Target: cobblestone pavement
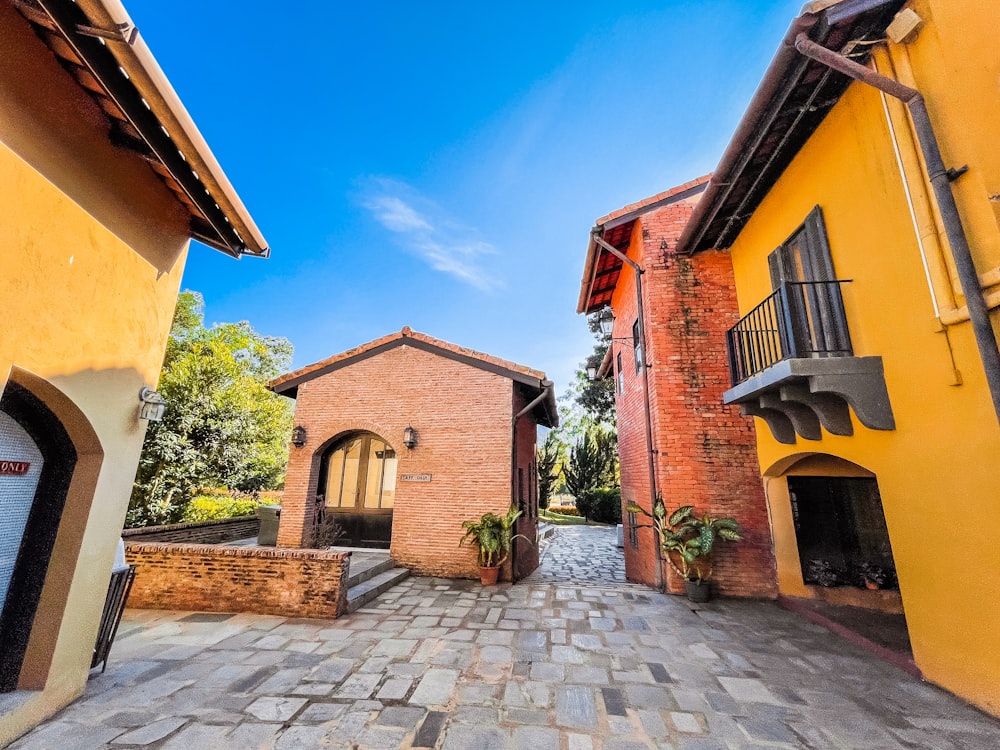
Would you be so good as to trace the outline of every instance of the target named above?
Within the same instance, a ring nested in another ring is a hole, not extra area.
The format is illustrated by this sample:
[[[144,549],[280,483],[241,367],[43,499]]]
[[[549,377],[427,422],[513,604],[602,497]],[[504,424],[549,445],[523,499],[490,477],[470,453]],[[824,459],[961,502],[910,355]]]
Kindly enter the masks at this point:
[[[614,527],[596,526],[557,526],[552,538],[546,542],[542,549],[540,567],[525,580],[529,583],[602,583],[625,582],[624,558],[622,549],[617,546],[617,532]]]
[[[13,745],[17,749],[76,750],[141,747],[168,750],[219,748],[298,750],[314,748],[480,750],[749,750],[756,748],[989,750],[1000,746],[1000,724],[932,686],[926,685],[823,630],[767,602],[722,601],[698,606],[630,584],[530,581],[485,589],[471,581],[411,578],[382,595],[370,607],[335,621],[157,611],[128,611],[106,674],[93,676],[83,698]],[[545,556],[546,571],[567,552],[553,545]],[[592,569],[592,556],[575,556]],[[560,546],[576,535],[559,535]]]

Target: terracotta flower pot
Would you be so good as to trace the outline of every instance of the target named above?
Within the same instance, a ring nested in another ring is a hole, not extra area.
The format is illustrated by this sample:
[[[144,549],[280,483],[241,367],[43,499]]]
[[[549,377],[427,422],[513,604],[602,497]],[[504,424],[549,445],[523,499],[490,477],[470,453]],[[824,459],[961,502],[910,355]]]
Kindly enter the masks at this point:
[[[489,586],[494,585],[497,583],[500,567],[490,567],[480,566],[480,574],[481,584],[484,586]]]

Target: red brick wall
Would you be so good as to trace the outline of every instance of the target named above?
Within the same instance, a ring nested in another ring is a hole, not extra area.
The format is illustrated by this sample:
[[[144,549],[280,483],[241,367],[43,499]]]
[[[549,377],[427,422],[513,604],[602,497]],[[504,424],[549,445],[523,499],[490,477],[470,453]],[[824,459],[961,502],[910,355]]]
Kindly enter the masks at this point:
[[[333,618],[345,613],[350,553],[326,551],[228,547],[193,544],[141,543],[129,542],[125,545],[127,562],[139,566],[127,606],[135,608],[229,612],[248,612],[300,617]]]
[[[390,553],[399,564],[423,575],[478,578],[475,553],[470,546],[459,547],[462,520],[477,518],[486,511],[505,513],[511,501],[511,425],[514,383],[507,378],[409,346],[399,346],[299,385],[295,421],[306,428],[308,437],[304,448],[291,448],[279,529],[278,546],[300,547],[310,531],[321,457],[326,447],[349,431],[373,431],[393,447],[398,457],[398,474],[431,474],[430,483],[397,482]],[[418,445],[411,451],[402,446],[402,434],[408,424],[418,432]],[[518,431],[533,443],[535,430],[522,421]]]
[[[213,544],[255,537],[259,534],[260,520],[256,515],[228,519],[224,519],[201,522],[194,522],[130,529],[125,529],[121,535],[126,541],[139,542],[170,542],[204,544]]]
[[[691,504],[700,512],[735,517],[744,528],[744,541],[730,545],[723,542],[714,556],[716,588],[720,593],[733,596],[772,597],[777,593],[769,524],[757,456],[753,422],[734,407],[722,404],[722,394],[730,386],[724,333],[739,319],[731,263],[727,253],[707,252],[690,258],[673,254],[674,245],[693,207],[693,201],[664,207],[645,213],[636,223],[629,252],[645,269],[643,278],[652,417],[657,484],[669,511]],[[619,438],[622,467],[623,498],[648,507],[650,500],[641,379],[635,370],[630,342],[616,342],[616,351],[623,350],[625,392],[617,397]],[[656,574],[654,539],[651,529],[640,530],[640,548],[634,551],[626,539],[626,565],[629,578],[655,586]],[[612,301],[616,316],[615,337],[629,336],[637,313],[633,273],[624,270]],[[672,571],[666,570],[671,591],[681,588]]]

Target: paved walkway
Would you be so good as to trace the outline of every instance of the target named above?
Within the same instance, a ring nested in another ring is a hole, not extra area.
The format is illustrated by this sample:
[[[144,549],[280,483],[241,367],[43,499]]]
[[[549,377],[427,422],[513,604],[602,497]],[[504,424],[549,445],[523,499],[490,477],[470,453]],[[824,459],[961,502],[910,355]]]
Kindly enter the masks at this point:
[[[984,750],[1000,747],[1000,724],[954,698],[891,667],[833,635],[767,602],[723,601],[697,607],[631,584],[531,581],[485,589],[471,581],[411,578],[381,596],[372,606],[335,621],[178,612],[128,611],[106,674],[93,677],[83,698],[12,747],[46,750],[144,747],[165,750],[272,748],[278,750],[436,748],[440,750],[743,750],[771,748]],[[594,570],[594,558],[561,549],[573,538],[599,545],[606,531],[561,534],[543,557],[541,577],[554,576],[566,554]]]
[[[556,526],[553,537],[545,543],[542,550],[540,567],[526,579],[526,583],[625,583],[624,558],[622,549],[617,546],[617,530],[613,527],[579,526]]]

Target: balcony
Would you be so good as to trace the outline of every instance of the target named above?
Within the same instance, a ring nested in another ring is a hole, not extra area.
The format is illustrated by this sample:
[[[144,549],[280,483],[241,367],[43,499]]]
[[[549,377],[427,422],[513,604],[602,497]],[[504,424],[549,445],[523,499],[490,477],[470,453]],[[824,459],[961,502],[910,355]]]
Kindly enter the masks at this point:
[[[724,394],[724,403],[738,403],[743,413],[764,419],[777,441],[794,444],[797,436],[810,440],[821,440],[823,427],[833,435],[853,435],[851,408],[862,424],[871,429],[893,430],[895,425],[886,387],[881,357],[854,357],[844,306],[842,287],[849,281],[786,282],[739,321],[726,335],[732,388]]]

